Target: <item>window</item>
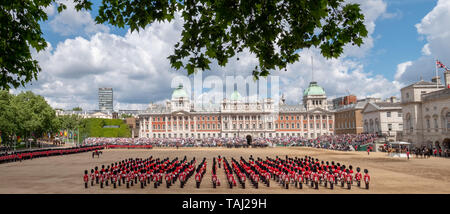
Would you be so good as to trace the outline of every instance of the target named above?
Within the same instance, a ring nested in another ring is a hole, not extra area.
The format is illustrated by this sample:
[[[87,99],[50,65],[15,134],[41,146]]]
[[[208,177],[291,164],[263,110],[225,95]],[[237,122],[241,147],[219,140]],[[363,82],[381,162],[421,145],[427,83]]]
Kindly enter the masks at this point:
[[[313,123],[310,123],[310,128],[313,129]]]
[[[434,118],[434,123],[435,129],[438,129],[438,122],[437,118]]]
[[[207,128],[210,129],[210,124],[207,124]]]
[[[332,123],[330,123],[329,126],[330,130],[332,127]]]
[[[398,112],[398,117],[402,117],[402,112]]]
[[[297,129],[300,129],[300,125],[301,124],[297,123]]]
[[[448,112],[445,117],[445,118],[447,125],[447,131],[450,131],[450,112]]]
[[[426,120],[427,129],[430,129],[430,120],[428,117]]]
[[[294,123],[292,123],[291,126],[292,129],[296,128],[295,127]]]
[[[323,123],[323,128],[326,128],[326,123]]]
[[[307,127],[307,124],[305,122],[304,124],[304,129],[308,128]]]
[[[388,124],[388,131],[392,131],[392,124]]]
[[[391,117],[391,112],[387,112],[387,117]]]
[[[198,124],[198,128],[196,129],[200,129],[201,125],[200,127],[200,124]]]
[[[318,129],[320,128],[320,124],[318,122],[316,125],[317,130]]]

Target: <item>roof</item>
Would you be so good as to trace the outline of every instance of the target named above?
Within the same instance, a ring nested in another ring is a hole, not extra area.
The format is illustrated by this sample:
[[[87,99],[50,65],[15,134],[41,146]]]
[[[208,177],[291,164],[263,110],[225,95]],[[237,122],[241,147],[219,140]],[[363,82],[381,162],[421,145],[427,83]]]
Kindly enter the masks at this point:
[[[419,81],[414,83],[403,88],[407,88],[413,86],[413,87],[416,86],[422,87],[426,86],[430,86],[431,88],[431,86],[436,87],[436,83],[434,82],[430,82],[422,80]],[[442,87],[444,86],[440,84],[437,86]]]
[[[325,95],[325,92],[323,88],[316,83],[318,82],[313,82],[315,81],[311,82],[310,82],[309,86],[304,92],[304,96],[315,95]]]
[[[402,110],[401,103],[399,102],[395,103],[385,102],[379,102],[375,103],[371,102],[368,102],[364,107],[363,111],[361,112],[368,112],[384,110]],[[369,105],[373,106],[376,110],[369,110],[367,109]]]
[[[443,99],[447,98],[450,99],[450,88],[446,88],[448,89],[444,89],[431,92],[423,95],[422,101],[428,101],[438,99]]]
[[[183,85],[180,84],[173,92],[172,95],[172,99],[184,98],[188,98],[188,96],[186,92],[183,88]]]
[[[382,109],[387,108],[401,108],[401,103],[397,102],[399,103],[382,102],[377,102],[379,103],[372,103]]]

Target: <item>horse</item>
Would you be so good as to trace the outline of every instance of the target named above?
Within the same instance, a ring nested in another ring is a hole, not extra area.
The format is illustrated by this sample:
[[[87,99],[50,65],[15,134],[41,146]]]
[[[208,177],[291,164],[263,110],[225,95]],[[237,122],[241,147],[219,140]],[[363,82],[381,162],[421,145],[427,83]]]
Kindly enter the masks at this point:
[[[92,153],[92,158],[94,158],[95,154],[99,159],[100,154],[102,154],[102,151],[95,151],[93,152]]]

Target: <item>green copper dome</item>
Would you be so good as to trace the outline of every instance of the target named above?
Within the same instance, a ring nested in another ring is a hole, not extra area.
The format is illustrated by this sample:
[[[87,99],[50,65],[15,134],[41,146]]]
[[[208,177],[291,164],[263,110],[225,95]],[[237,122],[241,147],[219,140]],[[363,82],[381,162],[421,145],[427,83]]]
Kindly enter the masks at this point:
[[[304,91],[304,96],[313,95],[325,95],[325,93],[324,89],[317,84],[317,82],[310,82],[310,84],[308,88]]]
[[[229,98],[233,101],[239,101],[241,98],[241,96],[238,91],[235,90],[231,95],[231,98]]]
[[[172,95],[172,99],[178,99],[183,97],[184,98],[188,98],[188,96],[185,90],[184,90],[182,85],[181,84],[173,91]]]

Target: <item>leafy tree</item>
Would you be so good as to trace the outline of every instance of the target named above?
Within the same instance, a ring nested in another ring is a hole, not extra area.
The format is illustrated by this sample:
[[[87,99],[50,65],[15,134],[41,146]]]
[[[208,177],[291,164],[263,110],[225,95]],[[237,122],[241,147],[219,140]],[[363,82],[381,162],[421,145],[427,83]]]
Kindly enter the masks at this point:
[[[120,118],[124,118],[122,119],[133,117],[131,114],[122,114],[121,113]]]
[[[361,45],[367,33],[364,23],[364,17],[358,4],[345,4],[343,0],[194,0],[179,1],[169,0],[103,0],[96,18],[97,23],[109,23],[115,26],[122,27],[129,26],[132,31],[142,29],[156,21],[171,21],[177,12],[183,17],[184,22],[181,41],[177,43],[173,54],[168,57],[173,68],[178,69],[185,68],[190,75],[194,72],[194,68],[209,69],[211,60],[216,60],[220,66],[225,66],[230,58],[246,49],[255,54],[259,61],[253,72],[255,78],[269,75],[272,69],[285,69],[287,65],[299,60],[298,49],[317,47],[321,49],[322,55],[328,58],[335,58],[341,55],[346,44]],[[64,10],[66,6],[53,0],[1,0],[0,5],[0,88],[9,89],[11,86],[15,88],[37,78],[37,74],[41,70],[36,60],[31,59],[30,46],[40,52],[47,46],[43,36],[38,22],[48,20],[43,8],[53,3],[58,4],[58,12]],[[73,0],[76,4],[75,8],[79,10],[83,9],[91,10],[92,2],[88,0]]]
[[[54,111],[42,96],[36,95],[30,91],[26,91],[28,92],[23,92],[12,98],[11,103],[17,114],[16,120],[17,134],[21,136],[28,137],[34,137],[34,138],[42,136],[42,134],[47,132],[52,131],[54,125],[52,124],[56,116]]]
[[[3,143],[4,142],[8,142],[10,138],[9,137],[13,135],[17,130],[16,123],[16,114],[15,110],[12,106],[11,103],[12,95],[7,92],[9,91],[4,90],[0,90],[0,129]]]
[[[82,108],[80,107],[76,107],[71,110],[75,111],[82,111]]]

